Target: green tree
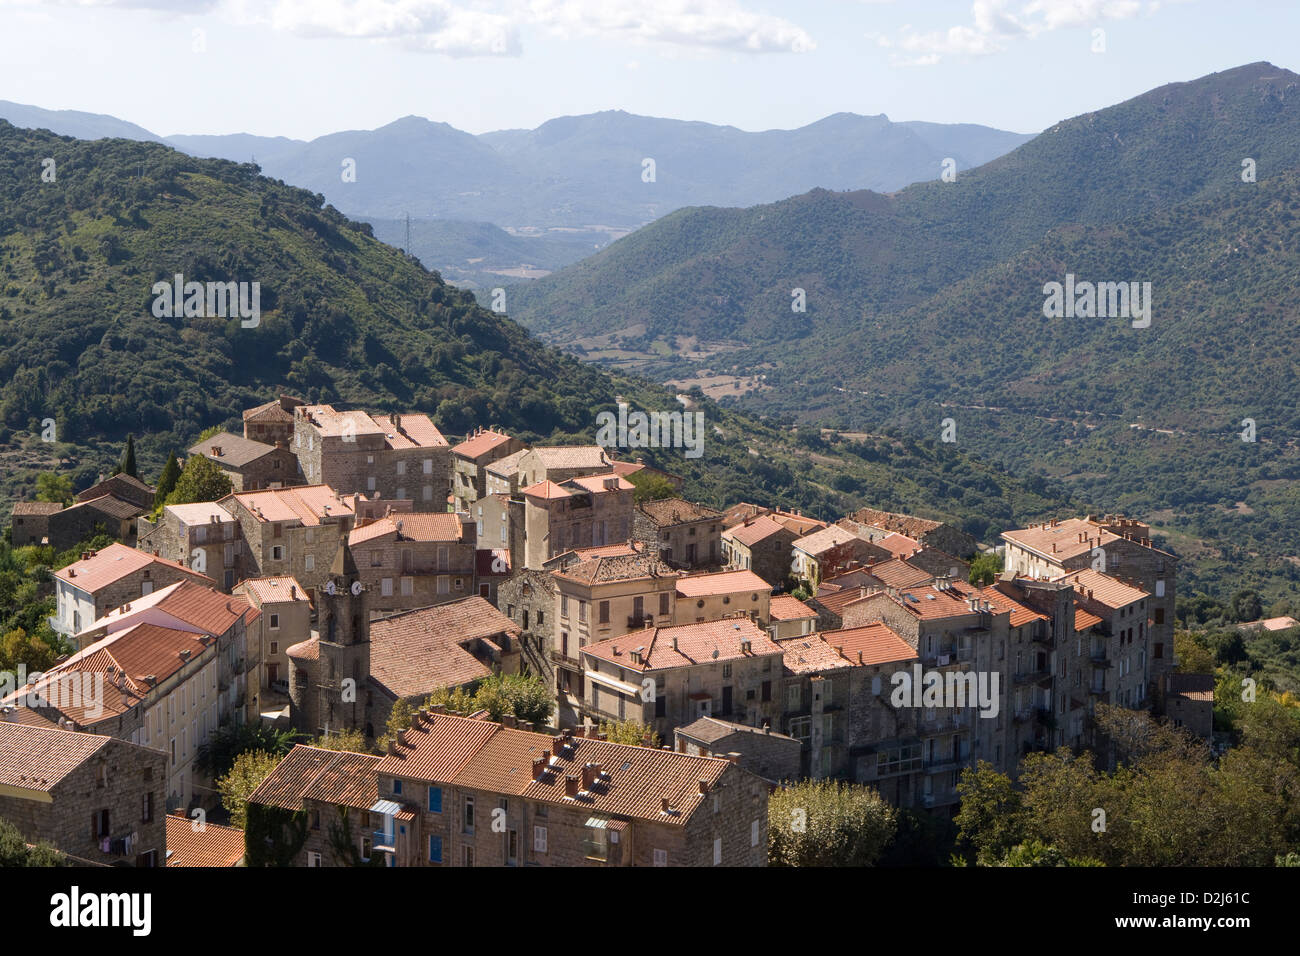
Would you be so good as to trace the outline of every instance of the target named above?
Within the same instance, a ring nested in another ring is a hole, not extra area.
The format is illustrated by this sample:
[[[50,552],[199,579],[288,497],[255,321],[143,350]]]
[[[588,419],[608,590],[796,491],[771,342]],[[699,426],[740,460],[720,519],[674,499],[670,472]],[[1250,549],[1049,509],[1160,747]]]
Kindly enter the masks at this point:
[[[974,849],[977,862],[986,864],[1003,856],[1014,846],[1024,839],[1026,821],[1021,795],[1008,776],[997,771],[990,763],[980,760],[975,767],[963,770],[956,788],[961,799],[960,808],[955,819],[958,826],[958,837]]]
[[[992,553],[983,553],[974,558],[971,563],[968,578],[969,583],[979,586],[991,585],[1003,569],[1003,559],[1000,554]]]
[[[70,477],[56,473],[46,472],[37,476],[36,484],[37,490],[37,501],[56,502],[66,506],[71,502],[73,495],[72,483]]]
[[[773,792],[769,802],[769,864],[775,866],[870,866],[875,862],[895,835],[897,824],[896,811],[869,787],[838,781],[801,781]]]
[[[0,819],[0,867],[63,867],[72,865],[65,856],[49,844],[44,842],[29,846],[22,832],[8,820]]]
[[[604,722],[599,725],[599,732],[606,735],[609,741],[624,744],[657,748],[662,745],[661,738],[651,727],[637,720],[630,719],[610,722]],[[645,741],[648,735],[649,741]]]
[[[499,721],[506,715],[512,715],[521,720],[544,725],[549,719],[553,706],[553,699],[549,688],[539,677],[528,675],[505,675],[495,674],[483,680],[476,689],[473,700],[474,709],[487,710],[490,720]]]
[[[374,749],[367,740],[363,732],[358,729],[331,731],[313,740],[310,745],[325,749],[371,754]]]
[[[1175,648],[1175,657],[1178,662],[1177,671],[1181,673],[1200,674],[1215,674],[1215,660],[1214,653],[1198,639],[1196,634],[1188,631],[1176,631],[1174,636]]]
[[[1256,590],[1243,589],[1233,595],[1230,602],[1231,611],[1235,620],[1239,622],[1251,622],[1260,618],[1262,611],[1260,596]]]
[[[123,459],[113,474],[125,474],[131,477],[138,478],[134,440],[133,435],[128,433]]]
[[[175,452],[171,451],[169,455],[167,461],[162,470],[158,479],[154,501],[154,507],[159,508],[165,503],[168,497],[175,488],[181,472]]]
[[[186,462],[173,490],[166,500],[166,504],[182,504],[215,501],[230,493],[232,489],[231,481],[216,465],[203,455],[193,455]]]
[[[230,815],[233,826],[243,829],[246,823],[247,806],[248,798],[276,767],[283,758],[266,752],[253,750],[239,754],[235,759],[229,772],[216,779],[216,788],[220,794],[222,805]]]
[[[676,487],[668,480],[661,475],[646,470],[642,470],[629,475],[628,480],[635,486],[634,495],[634,503],[638,504],[647,501],[671,498],[679,495]]]
[[[401,732],[412,727],[416,707],[404,698],[400,698],[394,703],[387,722],[385,734],[377,742],[377,747],[381,752],[386,750],[389,741],[395,738]]]
[[[284,757],[303,736],[300,732],[290,729],[278,730],[260,723],[222,726],[210,734],[208,741],[199,747],[196,756],[196,764],[198,769],[214,778],[222,777],[229,772],[238,756],[247,752],[258,751],[278,757]]]

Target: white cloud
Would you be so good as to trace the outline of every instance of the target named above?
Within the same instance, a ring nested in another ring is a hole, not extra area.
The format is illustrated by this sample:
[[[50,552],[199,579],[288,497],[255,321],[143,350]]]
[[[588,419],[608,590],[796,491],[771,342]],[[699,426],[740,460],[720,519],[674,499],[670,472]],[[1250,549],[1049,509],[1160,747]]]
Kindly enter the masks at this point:
[[[985,56],[1004,52],[1016,37],[1032,37],[1058,29],[1094,25],[1104,20],[1130,19],[1143,11],[1143,0],[1023,0],[1014,6],[1010,0],[974,0],[971,9],[971,23],[940,30],[921,32],[908,25],[901,28],[897,37],[892,39],[873,34],[866,35],[882,46],[898,52],[891,57],[895,65],[925,66],[939,63],[946,56]],[[1160,0],[1147,0],[1146,15],[1154,14],[1161,6]]]
[[[784,52],[805,52],[815,49],[816,44],[806,31],[784,18],[745,9],[738,0],[530,0],[529,9],[530,19],[561,36],[609,36],[646,42],[749,53]]]

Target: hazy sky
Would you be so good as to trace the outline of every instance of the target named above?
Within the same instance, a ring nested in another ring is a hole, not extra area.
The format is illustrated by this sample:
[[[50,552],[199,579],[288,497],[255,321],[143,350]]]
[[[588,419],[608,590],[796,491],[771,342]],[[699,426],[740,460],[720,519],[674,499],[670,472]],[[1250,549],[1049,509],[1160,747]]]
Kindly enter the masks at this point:
[[[729,124],[748,130],[796,127],[838,111],[945,122],[975,122],[1022,132],[1037,132],[1057,120],[1106,106],[1154,87],[1263,59],[1299,71],[1300,3],[1288,0],[605,0],[0,0],[0,98],[38,106],[113,114],[161,134],[246,132],[307,138],[342,129],[373,128],[412,113],[474,132],[536,125],[555,116],[608,109]]]

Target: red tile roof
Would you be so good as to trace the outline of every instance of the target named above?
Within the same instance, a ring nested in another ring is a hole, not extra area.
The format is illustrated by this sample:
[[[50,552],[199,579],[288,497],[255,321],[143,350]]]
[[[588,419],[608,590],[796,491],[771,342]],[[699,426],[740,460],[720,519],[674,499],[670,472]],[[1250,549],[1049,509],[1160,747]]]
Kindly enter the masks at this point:
[[[930,573],[914,566],[901,559],[892,559],[869,566],[867,571],[885,585],[889,587],[902,588],[918,586],[930,582],[933,577]]]
[[[571,497],[571,493],[547,478],[522,490],[522,495],[547,500]]]
[[[688,501],[682,498],[667,498],[643,502],[636,506],[638,510],[660,528],[702,521],[719,521],[722,517],[722,513],[705,505]]]
[[[716,621],[668,627],[649,627],[620,636],[589,644],[580,649],[583,655],[614,663],[626,669],[642,672],[733,660],[783,652],[764,631],[748,618],[735,618]],[[634,663],[630,655],[640,649],[641,663]],[[744,639],[749,641],[749,650],[741,650]]]
[[[853,520],[872,527],[918,539],[942,526],[942,522],[900,513],[893,513],[864,507],[852,515]]]
[[[492,429],[484,429],[452,447],[452,453],[459,457],[474,461],[501,445],[509,442],[512,436]]]
[[[790,595],[784,594],[773,596],[770,601],[770,618],[774,621],[795,620],[818,617],[817,611],[798,599]]]
[[[296,744],[291,751],[249,797],[249,802],[292,810],[303,810],[306,799],[368,810],[378,797],[376,771],[382,759],[377,756],[331,750]]]
[[[894,558],[905,559],[911,556],[921,549],[922,545],[914,539],[898,533],[891,533],[873,543],[890,553]]]
[[[254,597],[256,605],[291,602],[310,602],[307,592],[296,578],[290,575],[243,579],[235,588],[235,592],[246,592]]]
[[[503,634],[518,635],[521,628],[482,598],[474,596],[459,601],[401,613],[371,623],[371,678],[396,698],[414,697],[444,688],[462,686],[487,676],[492,671],[467,648],[481,639],[491,639]]]
[[[612,491],[635,491],[635,485],[614,473],[607,473],[576,477],[565,481],[563,485],[571,487],[575,486],[594,494],[601,494]]]
[[[144,551],[115,542],[85,558],[54,572],[54,576],[87,593],[93,593],[135,572],[150,566],[164,567],[183,572],[188,578],[206,585],[215,585],[215,581],[176,562],[161,558]]]
[[[1111,609],[1118,609],[1142,600],[1151,596],[1148,592],[1125,583],[1109,575],[1088,568],[1063,575],[1058,579],[1071,584],[1080,595]]]
[[[236,493],[231,496],[260,521],[278,522],[295,521],[304,526],[317,526],[328,516],[350,517],[355,513],[345,498],[340,498],[329,485],[314,485]]]
[[[738,570],[702,573],[682,576],[677,579],[676,590],[678,595],[689,598],[733,594],[740,592],[755,592],[770,595],[771,585],[751,570],[742,569]]]
[[[384,756],[378,766],[378,773],[385,776],[406,777],[438,783],[449,783],[471,758],[502,725],[449,715],[435,714],[424,720],[418,720],[404,735],[404,743],[395,744],[394,753]]]
[[[918,658],[917,652],[893,630],[882,622],[874,622],[864,626],[821,632],[821,636],[833,647],[839,647],[845,658],[852,663],[866,666],[908,661]]]
[[[458,543],[465,533],[466,518],[458,514],[441,512],[388,515],[350,532],[348,542],[350,547],[390,534],[394,535],[396,540],[423,542],[441,542]]]
[[[169,814],[165,820],[166,838],[166,867],[201,867],[224,868],[236,866],[244,857],[245,845],[244,831],[236,828],[203,822],[201,832],[195,832],[195,821],[183,816]]]
[[[0,721],[0,785],[26,791],[49,792],[86,761],[110,743],[111,737]]]

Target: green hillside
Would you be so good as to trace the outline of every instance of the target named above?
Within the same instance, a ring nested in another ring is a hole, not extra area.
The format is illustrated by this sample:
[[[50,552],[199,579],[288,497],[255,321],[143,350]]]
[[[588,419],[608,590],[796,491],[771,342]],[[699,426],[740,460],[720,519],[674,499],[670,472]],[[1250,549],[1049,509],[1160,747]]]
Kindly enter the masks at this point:
[[[349,406],[427,411],[450,436],[479,424],[498,423],[527,438],[594,438],[597,412],[614,409],[618,394],[647,410],[677,408],[673,393],[645,381],[617,378],[538,343],[511,320],[478,307],[471,298],[323,204],[322,197],[257,175],[253,167],[187,157],[161,146],[120,140],[78,141],[0,124],[0,464],[8,497],[31,497],[36,473],[57,468],[72,475],[79,489],[115,462],[126,434],[136,434],[142,472],[152,477],[169,450],[187,448],[208,425],[239,428],[239,411],[282,391]],[[687,459],[677,450],[646,450],[636,453],[688,478],[690,494],[719,504],[745,498],[813,510],[831,517],[863,504],[922,509],[978,528],[1017,523],[1065,505],[1048,487],[1028,487],[945,447],[884,435],[859,445],[829,446],[701,400],[708,433],[703,458]],[[238,319],[154,317],[152,284],[181,273],[187,281],[258,281],[261,285],[261,323],[246,329]],[[40,442],[41,421],[55,418],[58,442]],[[45,157],[55,158],[55,182],[40,179]]]

